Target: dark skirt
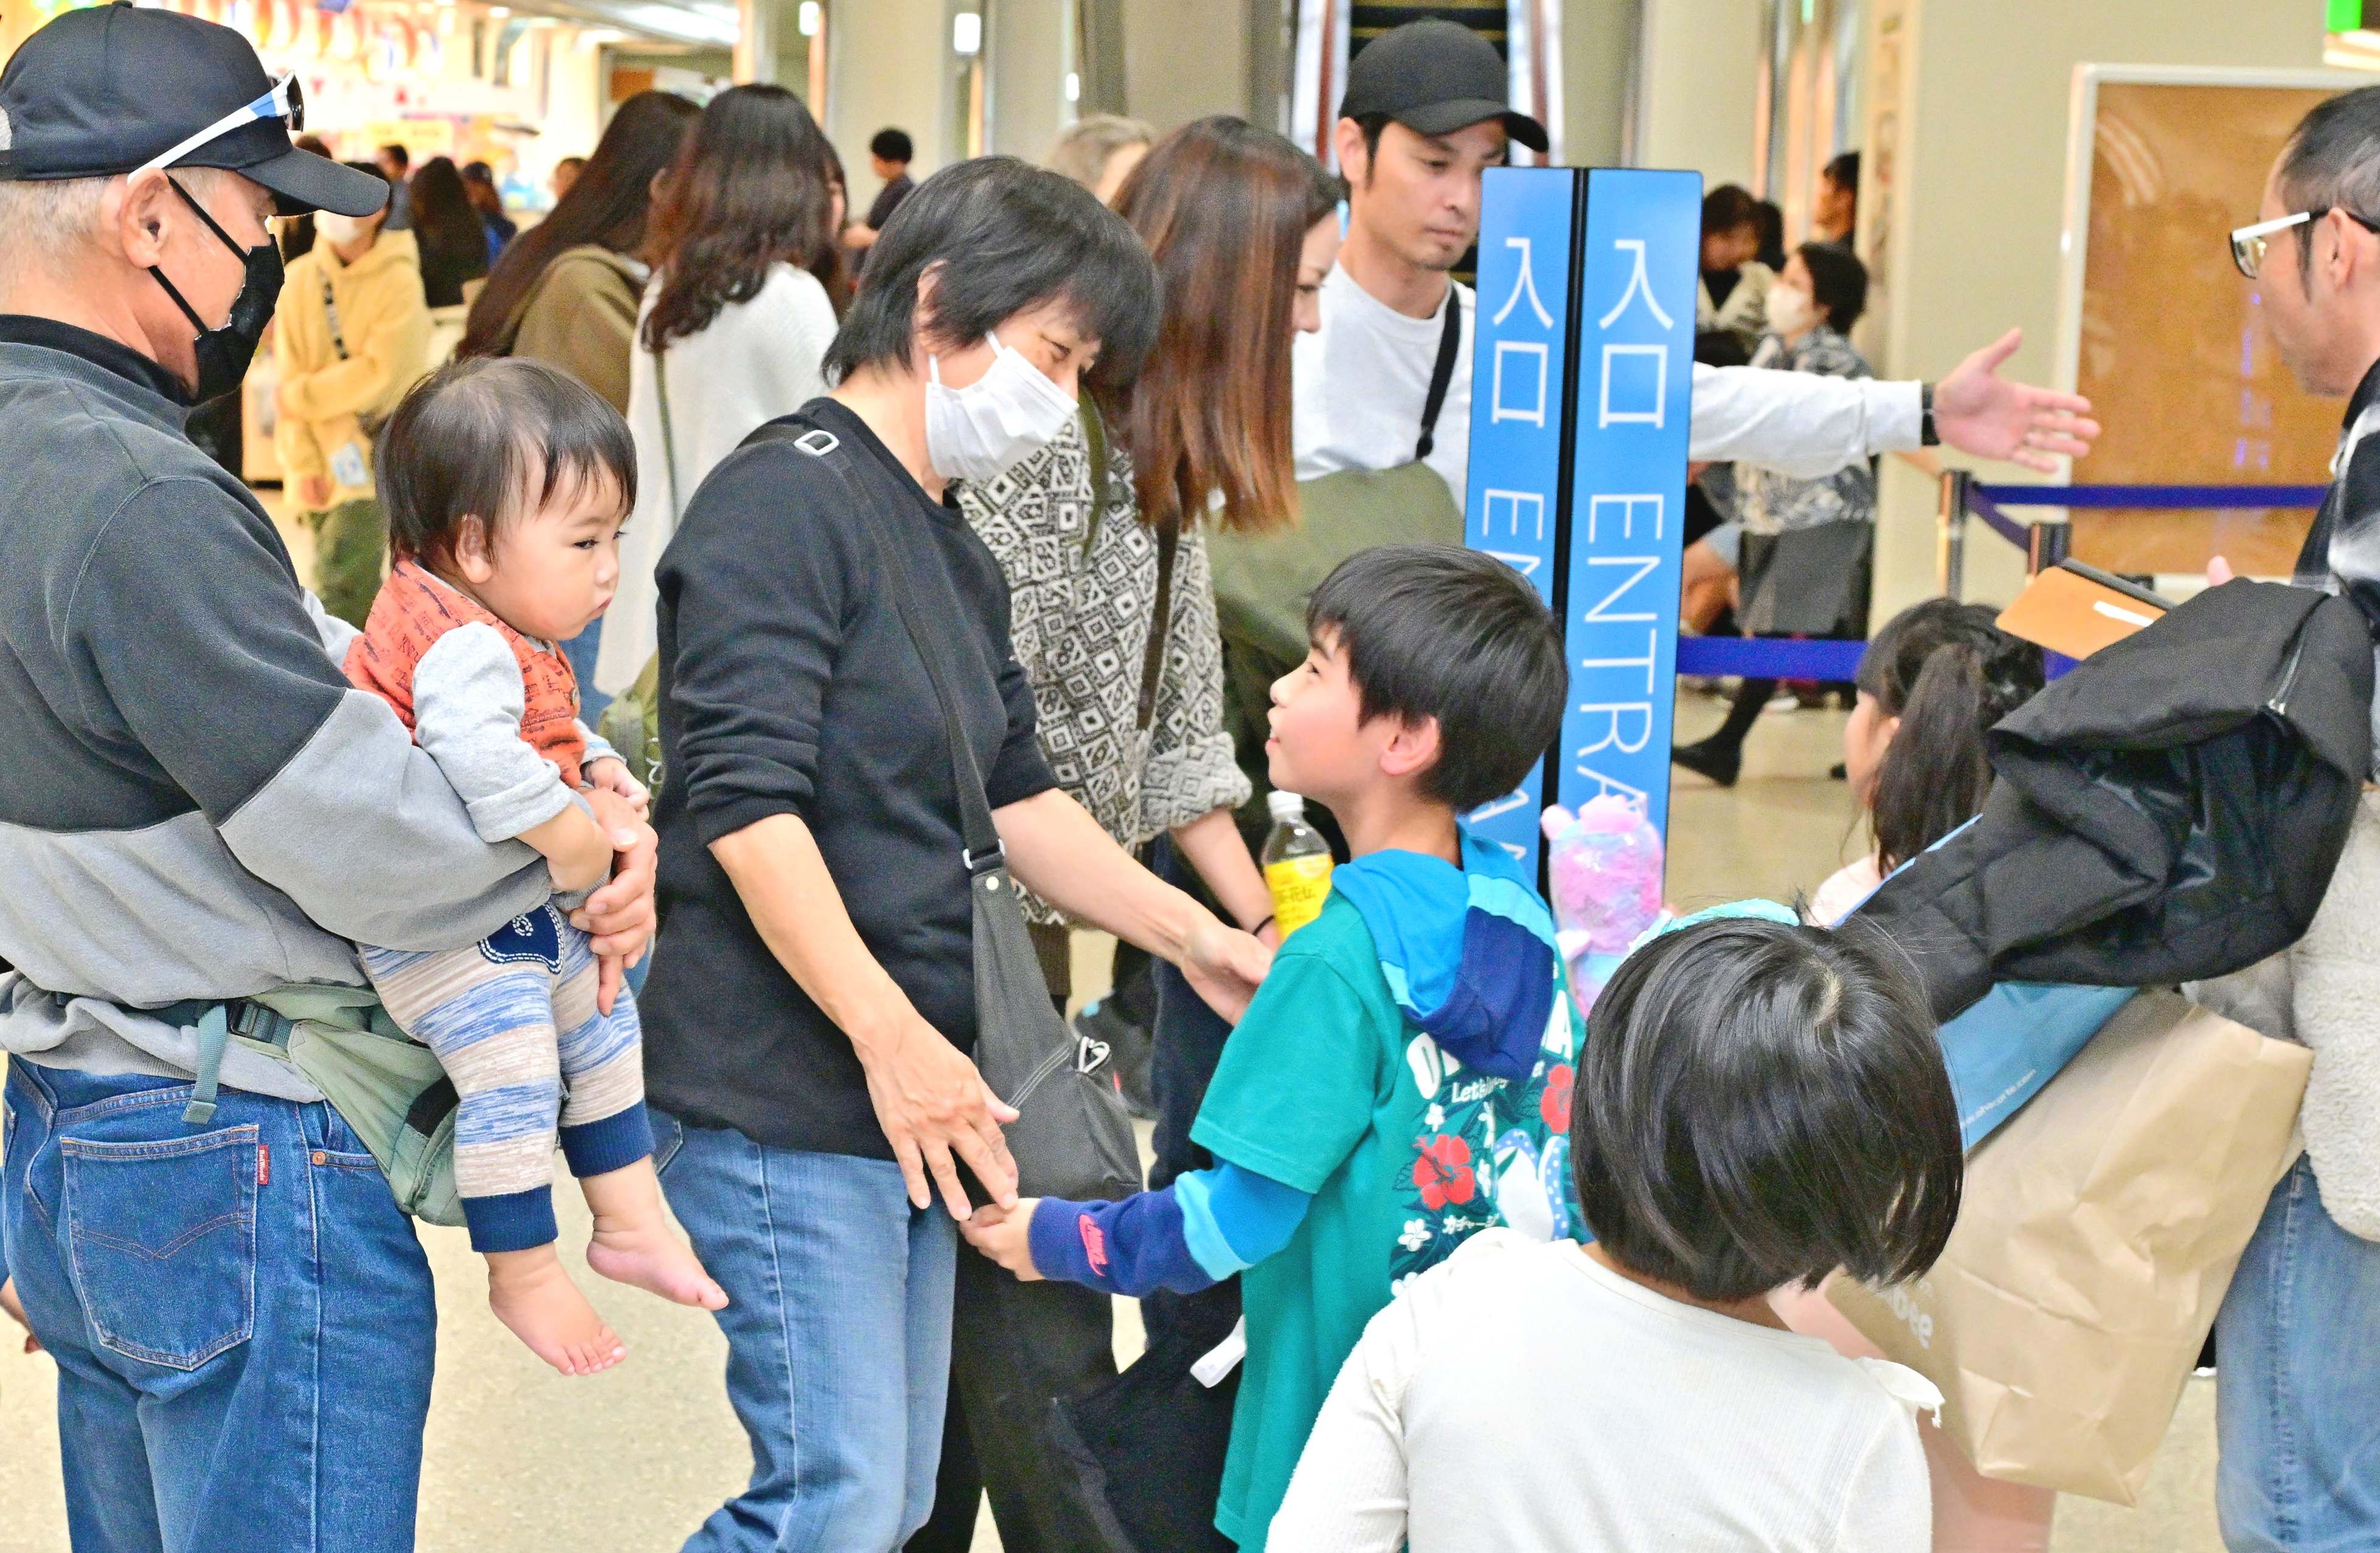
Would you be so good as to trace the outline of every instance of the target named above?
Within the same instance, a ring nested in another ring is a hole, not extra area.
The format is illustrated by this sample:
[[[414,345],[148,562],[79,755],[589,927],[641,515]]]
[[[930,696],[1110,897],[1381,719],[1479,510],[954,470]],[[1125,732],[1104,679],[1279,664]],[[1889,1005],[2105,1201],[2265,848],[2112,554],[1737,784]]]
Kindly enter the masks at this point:
[[[1772,535],[1744,534],[1741,560],[1741,625],[1747,635],[1856,638],[1864,635],[1875,525],[1867,522],[1838,522]]]

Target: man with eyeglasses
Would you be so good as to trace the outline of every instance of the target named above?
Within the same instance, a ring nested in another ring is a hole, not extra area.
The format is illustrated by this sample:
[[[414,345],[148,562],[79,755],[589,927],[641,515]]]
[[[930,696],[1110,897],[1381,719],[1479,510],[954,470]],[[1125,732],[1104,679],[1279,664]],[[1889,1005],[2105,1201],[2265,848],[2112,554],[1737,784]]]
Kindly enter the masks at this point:
[[[411,1227],[361,1142],[311,1085],[263,1046],[230,1040],[211,1109],[201,1082],[209,1014],[287,983],[364,985],[349,939],[423,950],[468,944],[548,897],[548,869],[527,847],[481,843],[461,802],[382,701],[351,687],[336,664],[353,633],[306,596],[264,508],[183,435],[188,406],[239,386],[281,287],[275,214],[376,212],[384,184],[291,146],[301,110],[295,81],[272,82],[239,33],[193,18],[121,4],[67,12],[28,39],[0,74],[0,1035],[8,1135],[0,1182],[0,1300],[57,1359],[65,1496],[75,1547],[85,1549],[408,1549],[435,1335],[431,1275]],[[622,831],[622,866],[586,910],[599,951],[638,952],[651,925],[651,831]]]
[[[2217,1322],[2218,1517],[2229,1549],[2333,1550],[2380,1547],[2380,1244],[2365,1237],[2380,1230],[2380,1078],[2355,1067],[2380,1008],[2373,965],[2289,961],[2280,1023],[2320,1049],[2305,1116],[2308,1150],[2276,1189],[2236,1273]],[[2298,583],[2342,593],[2360,606],[2380,637],[2380,86],[2337,95],[2313,109],[2293,131],[2268,176],[2258,221],[2230,234],[2234,263],[2252,282],[2277,351],[2307,392],[2349,398],[2331,485],[2296,566]],[[2380,912],[2380,893],[2343,867],[2330,888],[2374,893],[2356,913]],[[2209,580],[2228,580],[2230,569],[2218,558]]]

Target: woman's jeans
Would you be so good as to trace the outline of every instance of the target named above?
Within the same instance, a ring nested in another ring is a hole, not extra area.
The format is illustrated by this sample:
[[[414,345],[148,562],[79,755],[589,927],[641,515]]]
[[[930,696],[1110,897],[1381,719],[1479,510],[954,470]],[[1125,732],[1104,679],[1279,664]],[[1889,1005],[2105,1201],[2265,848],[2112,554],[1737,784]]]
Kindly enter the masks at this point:
[[[943,1427],[958,1235],[944,1208],[914,1209],[898,1167],[889,1161],[767,1147],[733,1130],[696,1127],[655,1110],[656,1160],[667,1202],[731,1303],[716,1317],[729,1343],[728,1397],[747,1432],[755,1462],[750,1483],[686,1542],[686,1553],[892,1553],[929,1514]]]
[[[33,1330],[58,1365],[58,1414],[69,1530],[77,1553],[396,1553],[411,1548],[436,1326],[431,1274],[412,1228],[374,1161],[333,1110],[224,1088],[208,1123],[183,1122],[193,1086],[168,1078],[89,1075],[8,1061],[5,1186],[0,1186],[0,1241]]]
[[[2339,1553],[2380,1547],[2380,1246],[2341,1230],[2323,1207],[2311,1159],[2301,1159],[2275,1190],[2229,1288],[2216,1328],[2218,1462],[2216,1494],[2222,1535],[2231,1553]]]

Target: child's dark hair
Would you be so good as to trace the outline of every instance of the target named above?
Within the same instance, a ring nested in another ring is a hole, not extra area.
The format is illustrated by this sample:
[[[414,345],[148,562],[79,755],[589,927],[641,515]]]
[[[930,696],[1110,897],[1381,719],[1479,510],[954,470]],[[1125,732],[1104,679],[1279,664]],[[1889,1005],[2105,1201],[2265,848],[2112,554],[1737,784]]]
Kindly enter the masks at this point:
[[[618,484],[623,516],[634,506],[637,488],[636,452],[628,426],[615,409],[574,377],[542,363],[515,358],[455,359],[431,373],[406,394],[379,433],[375,468],[379,496],[387,518],[392,556],[438,568],[450,566],[463,525],[474,517],[487,525],[492,540],[504,526],[564,491],[607,477]]]
[[[1984,742],[1986,731],[2040,691],[2046,681],[2041,649],[1998,629],[1993,607],[1941,598],[1920,602],[1892,618],[1873,638],[1856,673],[1857,688],[1876,698],[1880,713],[1901,722],[1877,768],[1869,800],[1870,819],[1881,865],[1888,870],[1921,854],[1980,811],[1993,778]]]
[[[1851,249],[1840,244],[1815,241],[1803,243],[1795,251],[1811,275],[1813,302],[1825,315],[1829,325],[1839,333],[1849,333],[1865,310],[1869,284],[1867,269]]]
[[[1361,699],[1362,718],[1435,719],[1441,753],[1418,782],[1422,796],[1462,812],[1511,794],[1548,751],[1559,731],[1566,695],[1566,666],[1559,626],[1535,589],[1512,568],[1489,556],[1455,546],[1403,543],[1363,552],[1340,564],[1312,594],[1307,613],[1308,636],[1333,631]]]
[[[1748,1299],[1792,1282],[1813,1287],[1838,1266],[1871,1284],[1901,1281],[1938,1259],[1957,1218],[1964,1171],[1958,1112],[1926,1001],[1899,951],[1876,930],[1858,924],[1834,929],[1731,916],[1690,926],[1654,940],[1625,961],[1596,1001],[1574,1081],[1571,1145],[1580,1204],[1597,1240],[1615,1262],[1708,1302]]]

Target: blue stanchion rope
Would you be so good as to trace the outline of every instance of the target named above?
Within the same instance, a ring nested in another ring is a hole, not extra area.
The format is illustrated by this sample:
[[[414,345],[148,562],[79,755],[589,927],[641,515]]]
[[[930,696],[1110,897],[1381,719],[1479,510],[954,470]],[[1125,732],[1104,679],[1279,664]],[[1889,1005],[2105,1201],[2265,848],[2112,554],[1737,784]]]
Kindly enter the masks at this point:
[[[2319,506],[2327,488],[2321,485],[2265,484],[2163,485],[2159,484],[2081,484],[2065,486],[1991,483],[1971,486],[1971,494],[2001,506],[2057,506],[2073,508],[2227,509],[2309,508]]]
[[[1836,682],[1852,680],[1866,647],[1865,641],[1815,640],[1706,637],[1686,637],[1678,640],[1677,673],[1694,675],[1812,680]]]

